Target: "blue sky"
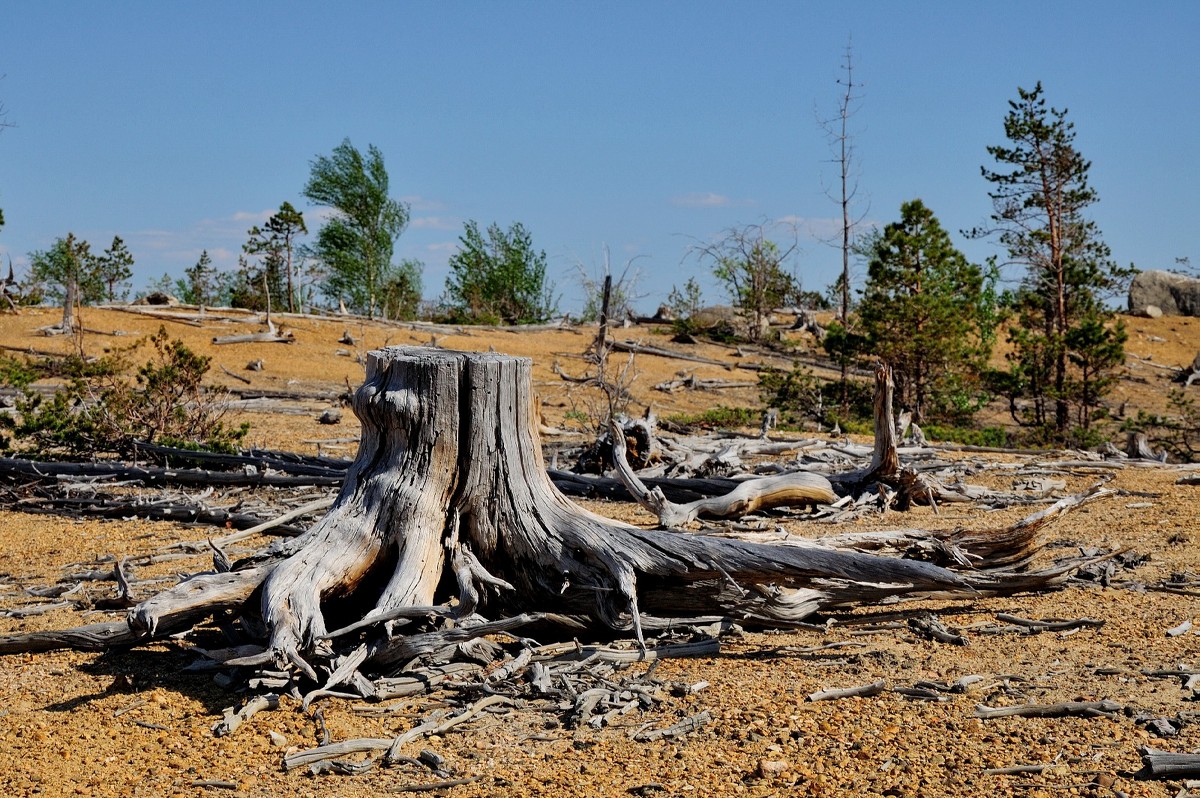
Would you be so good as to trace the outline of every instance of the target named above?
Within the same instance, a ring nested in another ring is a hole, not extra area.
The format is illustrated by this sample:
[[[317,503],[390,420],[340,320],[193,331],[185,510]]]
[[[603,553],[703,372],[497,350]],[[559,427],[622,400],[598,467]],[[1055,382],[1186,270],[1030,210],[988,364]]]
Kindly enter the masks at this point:
[[[1200,55],[1200,3],[1053,2],[527,2],[36,2],[0,0],[0,97],[9,127],[0,132],[0,255],[18,265],[69,231],[104,249],[114,234],[123,236],[136,258],[135,283],[185,270],[206,248],[220,267],[232,268],[247,230],[288,200],[305,212],[313,230],[319,219],[300,195],[312,159],[348,138],[360,149],[374,143],[384,154],[394,196],[411,203],[413,222],[397,243],[396,256],[424,261],[426,297],[442,293],[449,257],[466,220],[524,224],[547,256],[566,311],[582,306],[577,270],[599,274],[607,249],[615,271],[634,258],[647,311],[690,276],[700,277],[708,301],[721,301],[722,291],[688,250],[734,225],[779,220],[795,222],[801,238],[794,266],[805,287],[822,291],[838,274],[841,253],[824,241],[837,226],[832,153],[817,119],[834,113],[848,45],[862,96],[852,123],[863,222],[886,225],[907,199],[922,198],[973,261],[999,252],[994,243],[965,241],[957,232],[984,222],[991,208],[979,167],[989,163],[985,147],[1003,142],[1002,119],[1018,87],[1043,81],[1050,104],[1068,109],[1100,199],[1091,213],[1118,261],[1144,268],[1171,268],[1181,256],[1200,267]]]

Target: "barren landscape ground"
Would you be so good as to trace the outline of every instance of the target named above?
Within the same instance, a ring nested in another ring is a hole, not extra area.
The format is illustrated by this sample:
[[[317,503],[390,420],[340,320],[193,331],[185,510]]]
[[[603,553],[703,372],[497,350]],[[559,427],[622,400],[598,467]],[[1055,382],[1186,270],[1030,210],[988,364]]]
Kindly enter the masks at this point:
[[[1110,585],[1078,584],[1053,593],[959,602],[932,601],[862,608],[818,629],[744,633],[724,639],[717,656],[663,661],[653,675],[664,682],[706,686],[600,728],[564,729],[538,711],[485,716],[419,745],[445,758],[445,771],[467,783],[438,791],[447,796],[610,795],[1176,796],[1184,783],[1137,779],[1140,745],[1181,752],[1200,751],[1200,707],[1182,679],[1151,676],[1147,671],[1200,668],[1200,637],[1193,631],[1167,635],[1198,615],[1197,588],[1168,592],[1152,588],[1180,574],[1200,574],[1200,487],[1175,484],[1186,471],[1172,466],[1127,465],[1123,468],[1069,467],[1065,495],[1109,477],[1119,493],[1079,509],[1049,529],[1045,559],[1086,549],[1127,550],[1148,559],[1115,575]],[[180,644],[104,654],[54,652],[0,657],[0,795],[117,795],[374,796],[439,780],[426,769],[404,766],[353,777],[282,771],[283,752],[319,742],[323,724],[333,739],[394,736],[436,707],[437,695],[388,703],[386,713],[357,701],[322,701],[319,718],[285,696],[277,710],[258,714],[233,735],[216,738],[210,728],[242,696],[214,682],[212,674],[181,672],[191,659]],[[171,335],[213,358],[213,382],[235,388],[314,397],[239,407],[236,417],[252,424],[247,444],[352,457],[358,426],[348,410],[339,425],[320,426],[315,418],[364,375],[356,355],[387,344],[427,344],[530,356],[548,427],[584,428],[596,398],[552,371],[580,376],[594,328],[549,331],[435,330],[369,322],[287,318],[295,343],[212,345],[211,337],[258,330],[254,324],[213,320],[200,326],[114,310],[84,309],[87,350],[126,345],[166,324]],[[81,521],[0,510],[0,611],[42,604],[24,588],[49,584],[94,558],[157,552],[177,541],[211,538],[212,528],[133,520]],[[1126,374],[1110,404],[1128,413],[1165,410],[1170,368],[1189,364],[1200,347],[1200,319],[1125,319],[1130,331]],[[756,388],[662,393],[652,387],[679,374],[754,382],[754,372],[640,354],[634,361],[636,411],[651,401],[660,417],[722,405],[758,405]],[[861,519],[839,530],[790,517],[779,523],[804,536],[902,527],[987,529],[1011,523],[1039,507],[995,510],[957,504]],[[1110,717],[978,719],[975,706],[1102,699],[1124,706]],[[972,676],[984,677],[965,691],[922,701],[889,690],[872,697],[806,702],[814,691],[884,680],[890,689]],[[17,350],[64,351],[71,341],[40,335],[35,328],[57,322],[58,311],[33,309],[0,317],[0,345]],[[1034,634],[989,634],[1000,612],[1035,619],[1097,619],[1104,625]],[[1009,490],[1013,475],[983,463],[1069,460],[1060,453],[1031,456],[955,453],[982,466],[968,481]],[[117,616],[59,611],[25,617],[0,617],[0,633],[67,627]],[[964,647],[918,637],[894,612],[932,610],[969,640]],[[615,337],[736,363],[735,351],[713,344],[683,346],[645,327],[616,331]],[[667,727],[704,709],[712,721],[683,737],[635,743],[631,731]],[[208,568],[207,555],[138,568],[139,580]],[[587,502],[597,513],[651,526],[652,516],[631,504]],[[1179,720],[1178,736],[1156,737],[1138,715]],[[995,776],[986,769],[1041,764],[1040,771]],[[742,360],[765,363],[767,356],[747,350]],[[113,584],[100,582],[88,589],[109,593]],[[242,544],[249,550],[266,544],[266,537]],[[261,358],[262,371],[244,369]],[[355,344],[337,343],[349,331]]]

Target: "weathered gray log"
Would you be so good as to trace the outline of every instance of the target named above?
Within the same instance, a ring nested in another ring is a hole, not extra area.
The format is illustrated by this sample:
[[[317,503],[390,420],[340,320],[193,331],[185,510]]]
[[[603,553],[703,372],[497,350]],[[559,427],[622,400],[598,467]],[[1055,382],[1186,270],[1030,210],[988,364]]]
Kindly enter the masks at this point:
[[[636,501],[658,517],[660,525],[665,528],[678,528],[696,519],[702,514],[720,518],[744,514],[762,509],[818,503],[829,504],[837,498],[829,481],[821,475],[809,472],[793,472],[776,476],[746,480],[726,495],[699,499],[686,504],[677,504],[668,500],[660,489],[647,489],[629,465],[623,445],[613,445],[612,450],[615,473]],[[610,435],[619,443],[625,436],[619,424],[614,419],[610,426]]]
[[[886,681],[881,679],[871,683],[845,688],[831,688],[818,691],[810,694],[806,697],[807,701],[812,702],[830,700],[838,700],[850,697],[869,697],[882,693],[886,687]]]
[[[730,370],[743,367],[744,365],[686,353],[673,351],[665,348],[645,345],[627,341],[610,341],[609,345],[613,350],[676,359],[718,366]]]
[[[252,382],[250,379],[230,370],[222,364],[220,368],[226,375],[248,385]]]
[[[1,457],[0,462],[0,478],[13,477],[36,480],[57,478],[61,476],[106,477],[123,481],[132,481],[147,485],[238,486],[254,485],[283,487],[318,486],[331,486],[341,484],[343,477],[339,474],[299,476],[260,473],[207,471],[196,469],[179,469],[135,466],[122,463],[73,463],[29,461],[21,458]]]
[[[704,710],[664,729],[638,731],[631,737],[638,742],[647,742],[661,739],[681,736],[698,730],[711,721],[711,714],[708,710]]]
[[[293,332],[280,333],[273,329],[259,333],[223,336],[214,336],[211,342],[215,345],[242,343],[282,343],[287,344],[294,343],[295,339]]]
[[[1074,715],[1085,716],[1107,716],[1123,710],[1123,705],[1110,700],[1100,701],[1076,701],[1045,705],[1030,704],[1001,707],[992,707],[977,703],[975,713],[976,717],[986,719],[1017,716],[1024,717],[1057,717]]]
[[[46,651],[65,648],[84,650],[102,650],[136,645],[183,630],[222,610],[240,608],[271,569],[272,565],[258,565],[233,573],[211,573],[197,575],[161,593],[131,610],[128,620],[94,624],[65,630],[54,630],[0,636],[0,654]]]
[[[264,521],[260,516],[208,506],[194,500],[173,499],[168,502],[157,500],[147,500],[124,494],[116,496],[95,495],[87,496],[35,496],[13,500],[8,508],[22,512],[64,515],[77,518],[82,517],[116,518],[120,519],[137,518],[212,525],[216,527],[245,530],[262,525]],[[281,521],[265,527],[274,535],[294,536],[303,533],[303,528]]]
[[[1142,770],[1135,774],[1138,778],[1149,779],[1171,779],[1185,777],[1192,777],[1200,775],[1200,754],[1167,752],[1154,749],[1147,746],[1140,749],[1143,766]]]

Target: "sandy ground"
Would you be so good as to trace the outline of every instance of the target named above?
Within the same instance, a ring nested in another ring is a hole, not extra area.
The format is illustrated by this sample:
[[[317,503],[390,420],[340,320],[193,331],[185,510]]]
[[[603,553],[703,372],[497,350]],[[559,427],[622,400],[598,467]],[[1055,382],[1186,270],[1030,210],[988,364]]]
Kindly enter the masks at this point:
[[[474,781],[439,792],[448,796],[723,795],[1059,796],[1175,796],[1181,783],[1135,780],[1140,744],[1175,751],[1200,751],[1200,719],[1185,723],[1178,737],[1160,740],[1135,721],[1138,713],[1189,719],[1199,707],[1177,679],[1151,678],[1142,671],[1200,665],[1200,635],[1166,633],[1200,614],[1198,597],[1118,586],[1073,587],[1047,595],[919,605],[966,632],[970,645],[957,647],[920,638],[903,626],[865,634],[857,622],[888,620],[895,607],[865,608],[825,629],[742,635],[725,641],[717,657],[664,661],[654,675],[665,681],[710,686],[603,729],[564,730],[533,711],[485,717],[420,745],[442,755],[451,774]],[[282,772],[281,757],[290,746],[310,747],[319,737],[319,722],[286,697],[278,710],[259,714],[233,736],[214,738],[211,729],[224,708],[242,700],[207,675],[180,672],[190,659],[174,644],[96,655],[58,652],[0,657],[0,795],[116,795],[373,796],[436,780],[427,770],[402,767],[351,777]],[[1051,529],[1057,555],[1081,546],[1131,550],[1150,559],[1117,578],[1152,585],[1180,572],[1200,573],[1200,487],[1177,485],[1177,468],[1127,468],[1117,472],[1111,486],[1128,492],[1080,509]],[[429,343],[432,333],[377,324],[288,320],[297,343],[212,347],[211,336],[256,329],[243,324],[168,324],[169,331],[262,389],[335,393],[364,373],[354,355],[387,343]],[[23,588],[48,584],[97,557],[157,551],[180,539],[204,540],[212,529],[135,521],[81,521],[0,511],[0,610],[36,604]],[[583,374],[590,332],[472,332],[468,335],[436,334],[438,345],[532,356],[546,422],[554,427],[585,424],[587,393],[550,371],[555,358],[569,375]],[[1200,324],[1187,319],[1130,320],[1130,372],[1119,388],[1127,411],[1162,409],[1167,372],[1149,365],[1183,366],[1200,348]],[[311,399],[299,414],[248,413],[255,445],[351,455],[357,426],[349,412],[340,426],[319,426],[314,419],[329,402]],[[633,393],[664,415],[722,404],[753,404],[757,391],[661,393],[650,387],[681,372],[710,378],[753,379],[747,372],[641,355]],[[436,696],[391,702],[388,714],[364,713],[360,701],[329,701],[319,705],[332,739],[389,736],[409,728],[437,702]],[[852,530],[900,527],[987,528],[1008,524],[1029,511],[950,506],[937,516],[927,509],[854,523]],[[970,691],[936,703],[894,694],[812,703],[804,698],[816,690],[885,680],[891,688],[924,681],[952,682],[968,674],[985,677]],[[1113,718],[976,719],[975,706],[1106,699],[1129,708]],[[1031,618],[1095,618],[1103,627],[1027,635],[987,635],[969,628],[995,619],[999,611]],[[92,310],[83,317],[88,328],[125,336],[90,334],[87,347],[125,345],[161,323],[128,313]],[[0,319],[0,345],[51,350],[68,342],[36,335],[34,328],[58,320],[50,311]],[[0,633],[64,627],[114,617],[58,611],[24,618],[0,618]],[[684,739],[633,743],[632,730],[666,727],[704,709],[713,721]],[[203,557],[140,568],[138,578],[164,578],[208,567]],[[649,525],[651,517],[630,505],[588,503],[596,512]],[[1025,764],[1049,765],[1042,773],[986,775],[984,769]],[[982,470],[979,483],[1009,488],[1012,478]],[[1073,474],[1066,490],[1077,491],[1098,479],[1096,474]],[[636,329],[623,336],[669,346],[650,330]],[[832,532],[789,520],[788,528],[808,535]],[[688,349],[709,356],[728,356],[729,350],[708,346]],[[346,329],[359,341],[353,348],[335,342]],[[245,372],[244,364],[260,357],[265,371]],[[216,369],[217,382],[244,387]]]

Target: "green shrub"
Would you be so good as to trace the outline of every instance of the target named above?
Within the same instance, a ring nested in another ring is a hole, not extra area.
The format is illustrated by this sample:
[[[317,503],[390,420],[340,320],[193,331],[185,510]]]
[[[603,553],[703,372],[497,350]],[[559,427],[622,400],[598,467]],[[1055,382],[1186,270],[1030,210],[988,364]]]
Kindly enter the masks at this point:
[[[702,427],[707,429],[718,428],[757,426],[761,421],[761,412],[752,408],[742,407],[728,407],[720,405],[697,413],[681,413],[670,416],[666,419],[673,423],[686,426]]]
[[[977,428],[964,426],[950,426],[933,424],[922,427],[924,433],[929,440],[944,442],[951,442],[971,446],[981,446],[997,448],[1009,448],[1012,444],[1008,433],[1005,429],[998,427]]]
[[[675,319],[672,323],[672,333],[676,339],[687,337],[703,339],[725,344],[735,344],[745,340],[745,336],[741,334],[732,320],[704,320],[694,315]]]
[[[0,355],[0,385],[14,387],[18,389],[25,389],[41,376],[38,367],[26,359],[21,359]]]
[[[219,451],[233,451],[249,429],[247,423],[231,429],[221,421],[224,411],[218,394],[201,383],[209,367],[209,358],[196,354],[179,340],[170,340],[164,327],[148,339],[155,351],[150,359],[138,369],[132,381],[125,377],[123,352],[89,363],[80,359],[66,359],[46,368],[60,371],[70,381],[49,397],[27,390],[16,403],[17,418],[2,416],[0,422],[26,450],[43,454],[63,454],[76,457],[100,454],[128,455],[137,441]]]
[[[865,421],[866,432],[870,432],[873,416],[873,385],[868,382],[852,380],[846,384],[849,414],[843,415],[837,403],[837,396],[841,389],[841,384],[818,379],[809,368],[795,367],[789,372],[771,369],[759,373],[760,394],[767,405],[778,409],[780,427],[800,428],[806,421],[814,421],[826,426],[837,425],[848,432],[862,428],[858,421]]]

